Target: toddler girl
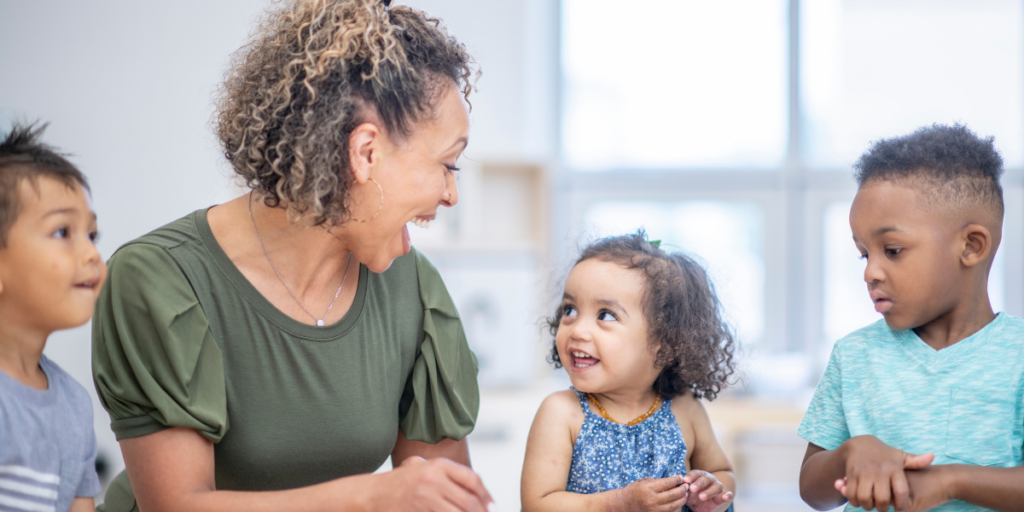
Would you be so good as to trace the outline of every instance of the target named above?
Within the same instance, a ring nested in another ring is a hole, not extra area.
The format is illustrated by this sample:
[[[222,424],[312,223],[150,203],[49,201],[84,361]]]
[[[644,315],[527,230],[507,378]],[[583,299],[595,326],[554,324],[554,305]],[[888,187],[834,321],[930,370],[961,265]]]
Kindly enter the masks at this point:
[[[567,370],[574,389],[554,393],[544,400],[530,429],[522,477],[521,496],[524,512],[587,510],[701,512],[730,510],[735,485],[731,465],[714,436],[700,398],[713,399],[733,372],[734,339],[720,315],[720,306],[705,271],[688,256],[664,252],[641,231],[635,234],[601,239],[585,249],[566,279],[562,301],[554,317],[547,320],[555,337],[551,355],[552,363]]]

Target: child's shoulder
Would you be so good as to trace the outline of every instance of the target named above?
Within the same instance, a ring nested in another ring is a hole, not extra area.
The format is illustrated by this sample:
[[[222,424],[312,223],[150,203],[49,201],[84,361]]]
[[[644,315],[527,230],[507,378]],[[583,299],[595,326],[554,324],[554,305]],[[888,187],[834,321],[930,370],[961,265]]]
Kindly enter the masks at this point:
[[[54,389],[71,409],[71,413],[77,417],[92,416],[92,401],[86,389],[68,373],[44,355],[40,357],[40,364],[46,372],[50,387]]]
[[[552,393],[545,398],[542,402],[539,409],[539,413],[543,411],[550,414],[571,414],[575,412],[583,414],[581,403],[579,396],[575,390],[570,388]]]
[[[870,348],[880,344],[885,345],[889,345],[891,341],[898,337],[898,333],[890,328],[883,318],[873,323],[865,326],[853,331],[836,341],[834,347],[835,351],[841,351],[845,352],[858,351]]]
[[[707,413],[701,400],[688,390],[684,390],[682,393],[672,398],[670,407],[673,413],[681,424],[684,422],[691,423],[696,420],[707,419]]]
[[[537,411],[535,421],[551,424],[581,424],[585,418],[585,414],[582,408],[580,400],[574,389],[567,389],[550,394],[543,400]]]

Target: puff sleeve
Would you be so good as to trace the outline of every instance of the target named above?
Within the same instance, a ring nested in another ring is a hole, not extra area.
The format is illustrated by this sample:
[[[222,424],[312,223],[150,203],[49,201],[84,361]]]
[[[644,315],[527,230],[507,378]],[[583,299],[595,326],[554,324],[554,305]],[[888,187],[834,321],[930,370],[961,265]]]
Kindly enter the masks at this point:
[[[110,260],[108,279],[99,296],[93,321],[93,339],[92,356],[94,382],[101,401],[111,418],[111,427],[118,440],[146,435],[171,427],[192,428],[211,441],[218,442],[228,429],[224,372],[221,352],[209,329],[209,322],[187,278],[166,250],[154,245],[138,243],[121,248]]]
[[[477,380],[477,359],[470,349],[456,308],[436,268],[420,253],[416,250],[416,266],[419,283],[419,291],[424,310],[423,323],[423,341],[401,401],[400,426],[407,439],[435,444],[446,438],[460,440],[473,431],[479,408],[479,390]]]

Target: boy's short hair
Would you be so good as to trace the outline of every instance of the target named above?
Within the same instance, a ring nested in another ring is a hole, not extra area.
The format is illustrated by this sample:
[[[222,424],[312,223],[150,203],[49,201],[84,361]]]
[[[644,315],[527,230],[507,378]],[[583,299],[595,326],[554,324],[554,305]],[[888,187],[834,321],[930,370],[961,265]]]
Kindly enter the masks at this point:
[[[20,211],[19,183],[24,179],[28,179],[34,185],[40,176],[54,178],[72,189],[76,184],[89,192],[89,187],[85,176],[61,154],[54,148],[43,143],[39,139],[47,124],[39,126],[35,123],[24,125],[15,123],[0,143],[0,248],[5,248],[9,231],[15,222]]]
[[[854,163],[855,175],[859,188],[874,180],[897,181],[907,179],[917,179],[929,189],[929,199],[956,208],[963,208],[974,204],[988,209],[1001,220],[1004,212],[1003,194],[1000,179],[1003,172],[1003,160],[993,145],[994,137],[981,138],[962,124],[946,125],[934,124],[929,127],[923,127],[910,134],[877,141]]]

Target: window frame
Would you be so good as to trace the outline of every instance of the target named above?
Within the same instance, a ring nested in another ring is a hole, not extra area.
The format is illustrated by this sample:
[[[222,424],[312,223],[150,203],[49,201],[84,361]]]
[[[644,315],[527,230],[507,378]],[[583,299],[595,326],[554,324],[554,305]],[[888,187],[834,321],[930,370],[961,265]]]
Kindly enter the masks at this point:
[[[558,157],[550,175],[552,224],[550,234],[551,260],[559,266],[569,265],[583,233],[583,215],[591,204],[606,201],[680,201],[695,200],[750,201],[761,206],[764,215],[765,309],[765,332],[756,349],[767,352],[802,352],[820,359],[822,352],[826,355],[836,340],[826,339],[824,328],[824,217],[826,206],[835,201],[851,200],[857,191],[851,169],[814,169],[804,161],[801,140],[803,125],[800,91],[800,0],[788,0],[787,144],[785,161],[773,169],[716,168],[613,169],[598,171],[573,169],[566,166],[562,149],[562,128],[566,90],[561,48],[557,60],[557,111]],[[1000,250],[1006,259],[1004,275],[1005,312],[1024,317],[1024,229],[1024,167],[1006,168],[1002,182],[1006,207]],[[562,4],[560,0],[555,30],[562,45]]]

